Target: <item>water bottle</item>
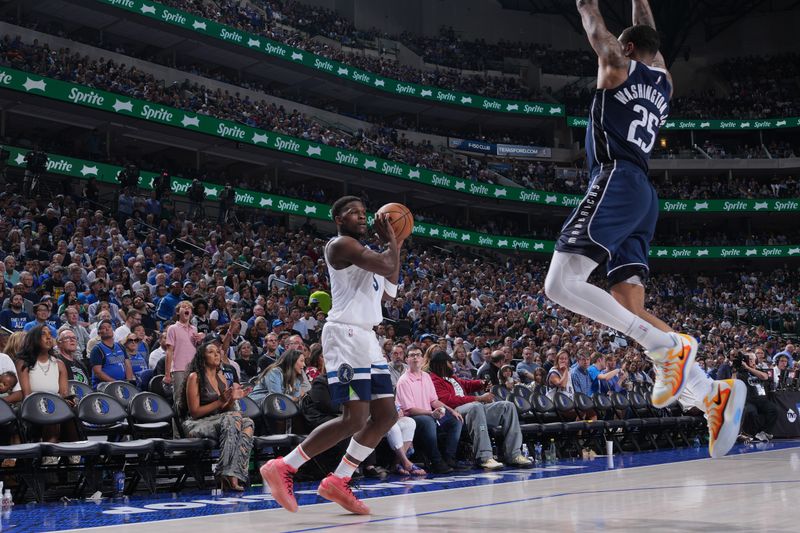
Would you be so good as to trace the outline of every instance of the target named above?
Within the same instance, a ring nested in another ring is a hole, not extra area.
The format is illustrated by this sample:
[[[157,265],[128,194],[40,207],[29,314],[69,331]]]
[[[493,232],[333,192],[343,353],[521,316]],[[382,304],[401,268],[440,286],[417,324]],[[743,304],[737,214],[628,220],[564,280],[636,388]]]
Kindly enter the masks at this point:
[[[123,470],[115,472],[114,477],[115,496],[119,497],[123,495],[125,487],[125,474]]]
[[[554,439],[552,439],[551,438],[549,447],[548,452],[549,457],[548,462],[553,463],[557,462],[557,451]]]
[[[695,436],[692,441],[692,444],[693,448],[699,448],[701,447],[701,443],[699,437],[697,436]]]
[[[535,445],[534,449],[535,456],[534,454],[534,459],[537,464],[541,465],[543,460],[542,454],[542,450],[543,448],[541,443],[537,442]]]
[[[14,505],[12,495],[10,489],[6,489],[2,496],[2,500],[0,500],[0,506],[3,511],[8,511]]]
[[[526,458],[530,458],[529,450],[527,444],[523,443],[522,446],[522,456]]]

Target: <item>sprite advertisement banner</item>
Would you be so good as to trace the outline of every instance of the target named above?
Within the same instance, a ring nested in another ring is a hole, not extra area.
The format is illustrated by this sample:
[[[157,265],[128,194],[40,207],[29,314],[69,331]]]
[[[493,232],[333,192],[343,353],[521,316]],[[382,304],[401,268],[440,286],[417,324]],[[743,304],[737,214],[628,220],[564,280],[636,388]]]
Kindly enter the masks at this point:
[[[413,236],[432,238],[459,244],[504,250],[511,250],[552,254],[555,242],[515,237],[490,235],[417,221],[414,225]],[[655,247],[650,250],[650,257],[658,259],[733,258],[800,257],[800,245],[783,246],[721,247]],[[235,189],[235,202],[238,206],[331,221],[331,205],[323,204],[243,189]],[[47,170],[51,173],[82,179],[94,178],[102,183],[119,184],[118,177],[122,167],[67,157],[56,154],[48,154]],[[8,164],[13,167],[24,168],[26,149],[16,147],[4,146],[10,153]],[[182,178],[170,177],[170,188],[175,194],[186,195],[192,181]],[[217,201],[224,186],[203,181],[206,198]],[[141,171],[138,185],[144,189],[151,189],[156,173]],[[372,224],[374,215],[370,214],[368,223]]]
[[[712,120],[700,119],[669,119],[661,129],[666,130],[759,130],[793,128],[800,128],[800,117],[795,117],[791,118],[757,119],[739,120],[728,120],[716,119]],[[588,126],[588,117],[580,117],[568,116],[567,119],[568,126],[575,127],[584,128]]]
[[[564,107],[560,104],[555,104],[488,98],[475,94],[464,93],[387,78],[275,41],[200,17],[179,9],[165,6],[155,2],[143,0],[96,0],[102,3],[124,9],[137,14],[208,36],[293,63],[301,65],[386,92],[475,109],[533,116],[564,116]]]
[[[12,69],[0,67],[0,88],[46,97],[141,120],[167,125],[224,139],[354,168],[418,183],[487,198],[508,200],[563,207],[575,207],[581,202],[582,196],[481,183],[360,153],[341,149],[251,127],[235,122],[193,113],[84,86],[43,77]],[[661,200],[661,209],[666,212],[685,212],[800,211],[800,199],[735,199],[731,200]]]

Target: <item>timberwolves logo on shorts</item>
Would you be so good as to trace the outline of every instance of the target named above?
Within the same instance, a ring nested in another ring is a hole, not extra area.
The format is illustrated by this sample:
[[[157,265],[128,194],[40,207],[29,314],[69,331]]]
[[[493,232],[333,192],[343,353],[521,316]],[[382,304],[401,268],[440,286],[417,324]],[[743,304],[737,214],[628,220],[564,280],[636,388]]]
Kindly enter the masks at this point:
[[[339,383],[346,384],[351,382],[354,376],[354,371],[353,367],[348,364],[344,363],[339,368],[337,372],[337,376]]]

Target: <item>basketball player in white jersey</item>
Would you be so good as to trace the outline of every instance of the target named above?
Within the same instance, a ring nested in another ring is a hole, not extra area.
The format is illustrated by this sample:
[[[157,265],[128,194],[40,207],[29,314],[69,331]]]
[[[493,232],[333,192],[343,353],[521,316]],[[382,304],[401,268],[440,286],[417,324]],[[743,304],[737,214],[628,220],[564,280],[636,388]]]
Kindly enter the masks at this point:
[[[660,128],[666,121],[673,89],[672,80],[659,49],[660,41],[648,0],[633,0],[633,24],[617,39],[607,30],[596,0],[577,0],[577,7],[591,45],[598,57],[598,79],[585,140],[591,179],[586,195],[563,226],[545,282],[545,292],[550,299],[570,310],[588,317],[633,338],[646,349],[656,371],[652,400],[655,407],[666,407],[679,398],[682,403],[696,406],[705,412],[708,420],[710,455],[715,458],[727,454],[738,436],[747,391],[743,382],[736,380],[713,381],[694,363],[699,344],[690,335],[674,333],[668,325],[645,309],[644,300],[650,242],[655,231],[659,208],[657,195],[648,178],[649,158]],[[606,264],[610,294],[586,281],[594,269]]]
[[[339,234],[326,244],[325,253],[331,284],[333,304],[322,332],[322,343],[331,398],[334,403],[344,403],[343,415],[316,428],[304,441],[285,457],[270,460],[261,469],[261,474],[276,501],[287,510],[296,512],[298,507],[293,491],[293,475],[305,462],[352,435],[346,454],[337,469],[319,484],[318,495],[337,503],[352,513],[369,515],[370,509],[352,493],[349,483],[354,471],[370,454],[397,419],[397,415],[389,369],[373,329],[382,319],[381,300],[396,297],[400,262],[399,253],[402,242],[398,242],[387,215],[375,217],[374,228],[387,247],[379,254],[360,243],[367,233],[366,207],[358,197],[346,196],[333,203],[332,214]]]

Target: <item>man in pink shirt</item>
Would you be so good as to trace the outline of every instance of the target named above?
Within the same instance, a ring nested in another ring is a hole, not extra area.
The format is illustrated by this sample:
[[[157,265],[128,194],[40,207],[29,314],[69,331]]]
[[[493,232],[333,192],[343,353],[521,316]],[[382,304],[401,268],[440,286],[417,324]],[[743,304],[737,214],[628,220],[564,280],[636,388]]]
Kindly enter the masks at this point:
[[[164,383],[173,385],[173,397],[177,401],[181,386],[185,378],[186,368],[193,358],[196,352],[196,348],[204,338],[205,334],[198,333],[196,328],[190,324],[193,311],[191,302],[184,301],[179,303],[176,309],[178,321],[167,328],[166,342],[165,371]]]
[[[454,410],[439,401],[430,376],[421,370],[422,360],[422,351],[415,347],[408,350],[407,359],[408,369],[398,380],[396,390],[396,400],[405,415],[414,419],[417,425],[414,440],[415,446],[431,460],[432,465],[430,470],[437,474],[450,473],[457,464],[455,458],[464,418]],[[438,432],[445,434],[444,460],[438,448],[437,437]]]

